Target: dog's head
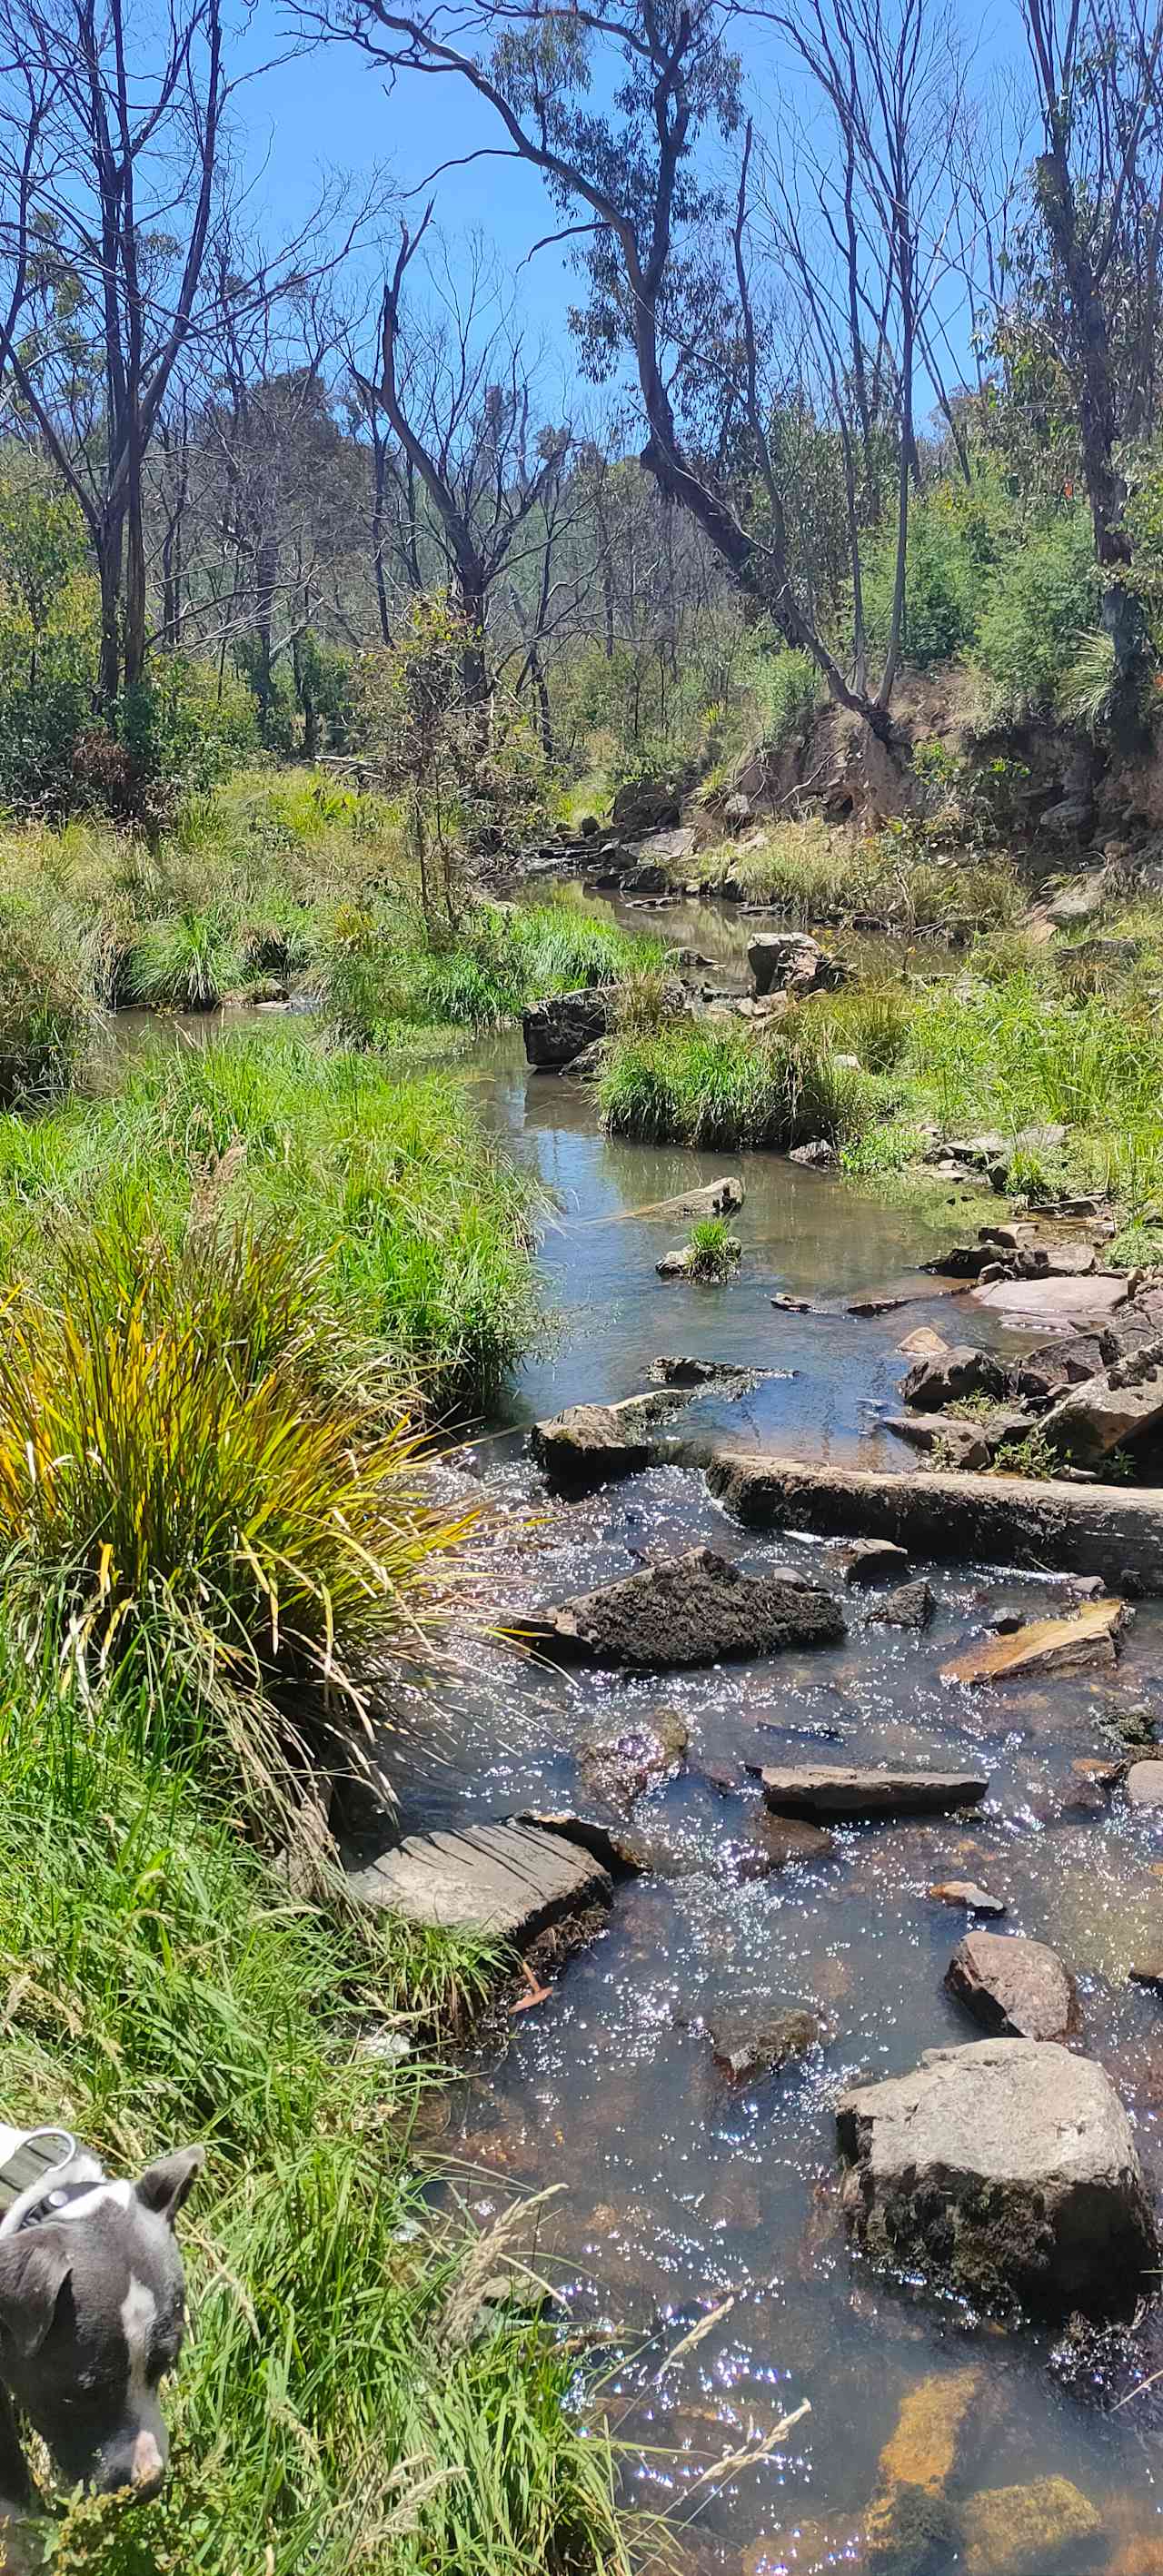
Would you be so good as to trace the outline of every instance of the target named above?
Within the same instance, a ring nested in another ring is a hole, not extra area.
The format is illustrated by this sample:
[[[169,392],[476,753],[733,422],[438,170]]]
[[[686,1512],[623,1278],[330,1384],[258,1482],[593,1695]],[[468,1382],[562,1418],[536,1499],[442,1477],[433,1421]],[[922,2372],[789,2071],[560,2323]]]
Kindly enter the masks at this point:
[[[0,2240],[0,2377],[47,2444],[65,2478],[107,2493],[130,2487],[143,2497],[157,2493],[165,2478],[169,2445],[158,2399],[159,2382],[177,2363],[184,2331],[184,2276],[174,2231],[176,2218],[204,2161],[204,2149],[194,2146],[152,2164],[136,2183],[100,2178],[71,2200],[62,2216],[47,2215]]]

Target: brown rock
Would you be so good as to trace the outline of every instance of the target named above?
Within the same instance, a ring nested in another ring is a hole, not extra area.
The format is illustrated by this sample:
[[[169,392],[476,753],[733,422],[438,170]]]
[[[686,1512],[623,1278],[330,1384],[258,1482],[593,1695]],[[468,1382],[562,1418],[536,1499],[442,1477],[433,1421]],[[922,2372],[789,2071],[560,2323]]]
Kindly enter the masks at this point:
[[[856,1766],[804,1765],[763,1767],[759,1773],[766,1803],[778,1813],[838,1819],[872,1819],[924,1813],[940,1813],[979,1802],[988,1791],[988,1776],[967,1773],[907,1772]]]
[[[902,1381],[900,1391],[902,1400],[920,1410],[933,1411],[980,1393],[993,1397],[1002,1395],[1005,1381],[1005,1369],[993,1355],[965,1343],[952,1348],[944,1357],[919,1360]]]
[[[1033,1328],[1041,1326],[1058,1331],[1072,1327],[1083,1329],[1104,1324],[1113,1311],[1127,1300],[1128,1284],[1123,1274],[1099,1272],[1080,1277],[1047,1276],[1030,1279],[1001,1279],[973,1290],[974,1302]]]
[[[941,1669],[941,1681],[969,1684],[998,1681],[1115,1665],[1115,1640],[1127,1615],[1125,1604],[1111,1597],[1086,1605],[1069,1619],[1038,1621],[1021,1628],[1014,1634],[992,1639],[973,1646]]]
[[[919,1327],[905,1337],[898,1346],[901,1354],[916,1360],[937,1360],[948,1356],[950,1347],[938,1333],[927,1327]]]
[[[1140,1811],[1149,1812],[1163,1808],[1163,1759],[1135,1762],[1127,1773],[1125,1785],[1127,1798],[1132,1807]]]
[[[850,1541],[828,1551],[828,1563],[841,1573],[848,1585],[873,1585],[898,1579],[907,1572],[909,1563],[907,1551],[891,1541],[870,1538]]]
[[[974,1882],[966,1880],[951,1880],[930,1885],[927,1892],[929,1897],[945,1904],[996,1917],[1006,1914],[1007,1908],[1005,1902]]]
[[[804,2008],[767,2010],[743,2007],[717,2016],[709,2031],[717,2067],[734,2082],[781,2070],[784,2065],[803,2058],[821,2039],[822,2025],[816,2013]]]
[[[967,2500],[962,2511],[965,2576],[1067,2576],[1070,2569],[1090,2563],[1101,2526],[1099,2515],[1077,2487],[1063,2477],[1047,2477],[1023,2486],[980,2492]]]
[[[845,1635],[844,1614],[828,1593],[796,1573],[781,1571],[752,1575],[710,1548],[696,1548],[578,1597],[536,1622],[525,1622],[525,1631],[543,1651],[615,1667],[663,1670],[710,1664],[727,1657],[768,1655],[789,1647],[835,1644]]]
[[[945,1987],[991,2035],[1042,2041],[1059,2041],[1078,2030],[1080,2019],[1075,1984],[1055,1952],[1045,1945],[1019,1935],[1005,1936],[974,1930],[962,1941],[946,1972]]]
[[[588,1788],[614,1806],[626,1810],[649,1789],[676,1775],[687,1752],[689,1729],[680,1711],[660,1706],[588,1740],[579,1749],[579,1766]]]
[[[929,2374],[906,2392],[892,2436],[881,2451],[878,2467],[879,2484],[884,2487],[903,2485],[919,2487],[932,2494],[943,2492],[954,2470],[967,2417],[984,2384],[984,2371],[976,2365],[947,2372]]]
[[[932,1456],[943,1467],[960,1471],[982,1470],[990,1464],[991,1449],[977,1424],[940,1413],[889,1418],[884,1425],[886,1430],[916,1450]]]
[[[1131,1359],[1116,1370],[1095,1377],[1064,1394],[1041,1419],[1042,1434],[1058,1457],[1076,1465],[1099,1467],[1117,1448],[1130,1447],[1156,1433],[1163,1424],[1163,1366],[1157,1365],[1138,1374],[1142,1360]]]
[[[899,1586],[870,1606],[867,1615],[868,1623],[887,1624],[914,1631],[922,1631],[930,1622],[934,1609],[934,1597],[928,1582],[921,1577],[911,1582]]]
[[[779,1816],[762,1806],[753,1820],[752,1835],[757,1852],[764,1856],[770,1869],[815,1865],[831,1858],[836,1848],[834,1837],[822,1828],[802,1818]]]

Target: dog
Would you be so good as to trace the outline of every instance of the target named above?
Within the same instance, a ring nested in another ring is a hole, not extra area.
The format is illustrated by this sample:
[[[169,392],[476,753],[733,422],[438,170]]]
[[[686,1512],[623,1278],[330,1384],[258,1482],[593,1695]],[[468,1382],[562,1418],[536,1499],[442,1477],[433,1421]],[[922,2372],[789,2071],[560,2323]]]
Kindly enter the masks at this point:
[[[0,2564],[16,2572],[23,2564],[17,2530],[38,2509],[18,2429],[22,2417],[42,2436],[64,2483],[106,2493],[126,2490],[141,2500],[157,2495],[166,2480],[170,2445],[158,2398],[160,2382],[178,2364],[185,2324],[183,2267],[175,2235],[176,2219],[206,2159],[201,2145],[180,2150],[149,2166],[136,2182],[109,2178],[98,2158],[63,2131],[22,2132],[0,2125],[0,2548]]]

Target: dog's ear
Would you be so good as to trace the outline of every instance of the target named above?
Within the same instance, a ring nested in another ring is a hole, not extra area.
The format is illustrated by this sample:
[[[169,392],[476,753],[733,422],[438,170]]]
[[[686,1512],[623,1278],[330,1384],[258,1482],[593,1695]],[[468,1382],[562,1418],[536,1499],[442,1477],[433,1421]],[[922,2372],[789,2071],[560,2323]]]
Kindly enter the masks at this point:
[[[179,2151],[150,2165],[136,2184],[137,2199],[151,2212],[162,2215],[173,2228],[178,2214],[204,2165],[206,2152],[204,2146],[196,2145]]]
[[[0,2325],[26,2359],[36,2352],[48,2334],[60,2295],[73,2270],[62,2229],[47,2224],[0,2242]]]

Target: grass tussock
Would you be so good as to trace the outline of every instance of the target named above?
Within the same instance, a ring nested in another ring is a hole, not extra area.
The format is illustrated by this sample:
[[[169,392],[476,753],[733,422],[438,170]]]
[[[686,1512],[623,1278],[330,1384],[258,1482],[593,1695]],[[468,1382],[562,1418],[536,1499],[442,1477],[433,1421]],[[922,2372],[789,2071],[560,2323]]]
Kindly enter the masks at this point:
[[[879,1101],[875,1086],[863,1071],[840,1063],[824,1023],[795,1013],[761,1032],[746,1024],[683,1024],[644,1035],[615,1036],[608,1047],[599,1086],[600,1113],[608,1132],[642,1140],[739,1150],[764,1147],[779,1151],[819,1139],[839,1146],[860,1133],[873,1119]]]
[[[95,1036],[98,1015],[91,958],[62,946],[51,920],[29,904],[0,897],[0,1109],[40,1105],[66,1091]]]
[[[97,1740],[76,1706],[0,1649],[0,1938],[9,2004],[0,2038],[0,2080],[10,2118],[69,2123],[120,2172],[136,2171],[165,2147],[202,2137],[208,2169],[183,2220],[192,2332],[165,2407],[175,2435],[171,2487],[156,2503],[130,2511],[110,2500],[73,2500],[55,2529],[53,2567],[67,2576],[223,2576],[238,2569],[319,2576],[595,2576],[627,2565],[612,2507],[609,2451],[574,2420],[575,2354],[522,2308],[519,2268],[512,2303],[481,2315],[471,2284],[502,2258],[425,2209],[412,2125],[433,2071],[431,2041],[479,2001],[497,1963],[481,1940],[382,1923],[364,1934],[282,1894],[201,1789],[140,1763],[129,1748],[142,1731],[127,1699]],[[412,2060],[392,2066],[361,2050],[360,2037],[386,2023],[413,2040]],[[519,2228],[511,2250],[532,2250]]]
[[[382,1045],[398,1024],[444,1023],[466,1027],[499,1027],[547,993],[595,988],[635,976],[661,976],[666,950],[658,940],[631,937],[564,900],[528,906],[479,905],[438,945],[424,935],[418,920],[383,907],[337,914],[321,968],[321,1006],[326,1020],[347,1045]]]
[[[692,1227],[688,1247],[688,1276],[700,1281],[721,1282],[731,1276],[740,1258],[741,1246],[738,1238],[733,1235],[726,1220],[718,1217],[697,1221]]]
[[[8,1625],[31,1654],[51,1650],[76,1672],[85,1698],[114,1676],[134,1678],[170,1758],[193,1728],[205,1762],[227,1757],[254,1811],[275,1802],[280,1778],[270,1694],[289,1679],[310,1679],[359,1706],[359,1675],[373,1653],[413,1656],[423,1635],[426,1593],[466,1524],[444,1521],[425,1503],[416,1439],[405,1419],[377,1426],[356,1394],[328,1384],[316,1341],[315,1279],[272,1237],[196,1232],[181,1249],[98,1232],[71,1245],[50,1301],[30,1287],[14,1294],[0,1320],[0,1551],[5,1559]]]

